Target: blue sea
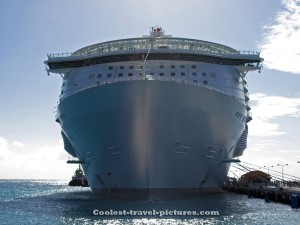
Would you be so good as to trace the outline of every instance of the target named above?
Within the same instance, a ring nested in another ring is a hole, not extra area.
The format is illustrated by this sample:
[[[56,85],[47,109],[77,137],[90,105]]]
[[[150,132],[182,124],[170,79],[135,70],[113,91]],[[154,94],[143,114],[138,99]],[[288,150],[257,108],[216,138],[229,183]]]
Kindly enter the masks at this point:
[[[73,187],[68,187],[68,181],[58,180],[0,180],[0,224],[109,224],[113,225],[130,224],[138,225],[147,224],[155,225],[160,224],[180,225],[201,224],[293,224],[300,225],[300,209],[293,209],[288,205],[277,203],[265,203],[263,199],[248,198],[246,195],[239,195],[232,193],[223,193],[194,198],[184,198],[168,200],[145,201],[110,198],[97,194],[92,193],[89,188]],[[218,215],[194,215],[193,212],[218,212]],[[148,212],[159,212],[161,215],[139,215]],[[173,216],[165,214],[173,211]],[[123,210],[130,214],[122,215]],[[178,213],[174,217],[174,211]],[[110,214],[117,213],[114,215],[107,215]]]

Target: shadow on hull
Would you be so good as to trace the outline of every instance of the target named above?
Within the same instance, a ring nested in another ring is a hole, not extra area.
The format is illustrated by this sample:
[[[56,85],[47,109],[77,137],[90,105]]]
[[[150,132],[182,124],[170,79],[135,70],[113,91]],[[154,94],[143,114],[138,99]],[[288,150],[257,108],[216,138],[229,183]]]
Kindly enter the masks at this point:
[[[225,193],[221,188],[209,189],[179,188],[157,188],[153,189],[97,189],[92,191],[98,194],[101,194],[107,197],[124,199],[137,200],[162,200],[182,198],[189,198],[205,196],[215,194]]]

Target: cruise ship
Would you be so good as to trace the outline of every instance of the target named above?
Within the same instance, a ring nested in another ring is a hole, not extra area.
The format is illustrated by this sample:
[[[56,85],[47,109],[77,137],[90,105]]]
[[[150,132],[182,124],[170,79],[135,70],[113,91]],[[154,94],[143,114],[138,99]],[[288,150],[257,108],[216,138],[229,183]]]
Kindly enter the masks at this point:
[[[60,125],[65,150],[81,164],[92,191],[125,195],[149,195],[155,193],[202,193],[220,188],[226,178],[230,165],[247,148],[248,122],[252,120],[246,75],[250,71],[261,70],[263,60],[257,51],[239,51],[221,44],[201,40],[173,37],[157,26],[151,28],[149,34],[138,38],[123,39],[99,43],[84,47],[72,53],[48,54],[45,62],[47,72],[59,74],[62,78],[62,85],[55,119]]]

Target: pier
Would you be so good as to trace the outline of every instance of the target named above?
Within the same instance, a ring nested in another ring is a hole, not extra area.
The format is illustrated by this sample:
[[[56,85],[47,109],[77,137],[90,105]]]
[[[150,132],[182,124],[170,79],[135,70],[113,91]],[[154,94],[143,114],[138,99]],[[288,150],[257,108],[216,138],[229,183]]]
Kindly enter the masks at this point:
[[[282,167],[281,173],[270,169],[270,168],[275,166],[259,166],[252,164],[244,162],[239,162],[231,166],[238,170],[234,172],[242,172],[245,174],[238,176],[233,172],[234,177],[228,177],[227,181],[223,186],[223,190],[234,193],[248,195],[248,198],[259,198],[264,199],[266,203],[271,202],[269,201],[287,204],[291,205],[292,208],[299,208],[300,204],[300,177],[295,176],[286,174],[283,173],[283,166],[288,166],[288,164],[280,164],[276,165]],[[268,171],[268,173],[262,171],[259,169],[264,169]],[[284,178],[284,174],[287,179],[286,181]]]
[[[253,198],[251,197],[265,199],[266,204],[267,203],[271,201],[273,202],[277,202],[291,205],[292,208],[296,208],[300,207],[300,188],[298,187],[283,187],[285,188],[279,187],[281,188],[275,187],[265,187],[261,186],[257,187],[250,187],[235,185],[224,185],[222,189],[228,192],[232,192],[237,194],[241,194],[248,195],[249,198]]]

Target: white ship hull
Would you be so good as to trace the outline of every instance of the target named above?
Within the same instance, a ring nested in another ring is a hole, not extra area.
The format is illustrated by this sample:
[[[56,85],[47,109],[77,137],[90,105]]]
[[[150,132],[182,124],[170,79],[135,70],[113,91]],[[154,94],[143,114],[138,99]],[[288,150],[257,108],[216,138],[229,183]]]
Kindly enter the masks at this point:
[[[226,178],[230,164],[222,162],[222,160],[231,159],[240,136],[245,128],[245,123],[236,117],[236,113],[247,114],[245,106],[234,98],[216,91],[193,85],[162,81],[139,80],[113,83],[91,88],[68,97],[59,104],[58,115],[61,119],[62,129],[74,149],[72,153],[84,162],[83,167],[92,191],[117,190],[186,189],[209,190],[219,188]]]

